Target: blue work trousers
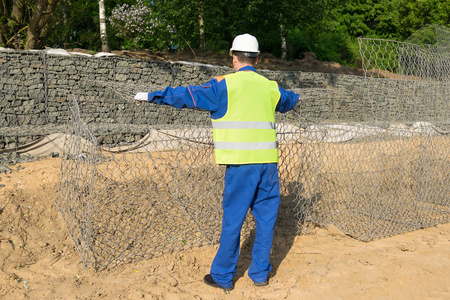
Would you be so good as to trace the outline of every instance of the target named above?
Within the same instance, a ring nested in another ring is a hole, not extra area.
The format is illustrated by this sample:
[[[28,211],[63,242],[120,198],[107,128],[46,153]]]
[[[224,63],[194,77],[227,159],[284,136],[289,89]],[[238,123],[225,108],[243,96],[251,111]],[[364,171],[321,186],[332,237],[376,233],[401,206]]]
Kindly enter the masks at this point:
[[[274,230],[280,198],[278,171],[276,162],[265,164],[233,165],[228,165],[225,172],[225,184],[223,198],[223,215],[220,245],[211,267],[211,275],[215,282],[223,287],[232,287],[232,277],[236,274],[240,245],[240,232],[247,213],[250,208],[255,218],[256,234],[252,252],[252,261],[248,271],[249,277],[255,282],[262,282],[267,280],[268,273],[271,271],[270,256]]]

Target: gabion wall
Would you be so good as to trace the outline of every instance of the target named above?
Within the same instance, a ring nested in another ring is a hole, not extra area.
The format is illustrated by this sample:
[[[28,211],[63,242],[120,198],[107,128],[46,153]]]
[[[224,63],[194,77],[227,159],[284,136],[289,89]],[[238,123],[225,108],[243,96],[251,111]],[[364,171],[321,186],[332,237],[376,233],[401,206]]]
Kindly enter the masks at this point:
[[[97,136],[99,144],[108,144],[137,141],[145,135],[140,126],[129,126],[127,131],[120,130],[123,126],[112,126],[117,124],[132,125],[156,125],[166,122],[183,124],[183,120],[176,110],[169,119],[161,120],[161,108],[156,106],[144,106],[136,110],[134,105],[115,95],[114,91],[96,83],[98,81],[149,86],[172,86],[205,83],[213,77],[229,73],[234,70],[225,67],[174,62],[163,62],[131,59],[116,56],[96,57],[89,57],[65,53],[55,54],[50,51],[15,51],[8,49],[0,49],[0,149],[12,149],[48,134],[61,132],[68,120],[69,95],[76,95],[80,108],[80,115],[84,122],[98,127],[97,131],[102,133]],[[373,119],[372,107],[361,101],[361,97],[367,88],[364,77],[333,74],[298,72],[276,72],[268,70],[258,70],[265,76],[278,82],[285,89],[302,89],[303,101],[301,114],[303,118],[319,123],[330,122],[366,122]],[[410,120],[419,121],[428,114],[434,118],[434,111],[444,112],[449,109],[449,102],[444,99],[437,99],[432,109],[421,104],[422,99],[427,99],[428,89],[415,90],[416,96],[408,98],[407,102],[399,101],[397,96],[385,89],[379,91],[380,105],[390,104],[399,113],[398,120],[406,122]],[[209,119],[194,111],[188,117],[203,125],[208,124]],[[321,89],[331,91],[339,91],[339,95],[313,94],[313,89]],[[397,84],[392,82],[393,88]]]

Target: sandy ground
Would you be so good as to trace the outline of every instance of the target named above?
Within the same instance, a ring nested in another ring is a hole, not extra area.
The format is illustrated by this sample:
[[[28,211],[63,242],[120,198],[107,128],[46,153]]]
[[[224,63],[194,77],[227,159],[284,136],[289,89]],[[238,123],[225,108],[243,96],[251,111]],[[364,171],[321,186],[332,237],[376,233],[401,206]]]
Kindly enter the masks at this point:
[[[11,166],[12,172],[0,174],[0,299],[450,299],[450,223],[366,243],[352,239],[332,227],[316,229],[313,235],[275,237],[272,260],[274,269],[271,273],[270,284],[266,287],[254,287],[246,274],[250,261],[250,248],[244,240],[234,290],[228,294],[205,285],[202,281],[203,276],[209,272],[210,265],[218,246],[208,246],[120,266],[113,270],[96,272],[91,269],[85,269],[57,210],[53,204],[57,183],[60,161],[57,157],[48,159]]]

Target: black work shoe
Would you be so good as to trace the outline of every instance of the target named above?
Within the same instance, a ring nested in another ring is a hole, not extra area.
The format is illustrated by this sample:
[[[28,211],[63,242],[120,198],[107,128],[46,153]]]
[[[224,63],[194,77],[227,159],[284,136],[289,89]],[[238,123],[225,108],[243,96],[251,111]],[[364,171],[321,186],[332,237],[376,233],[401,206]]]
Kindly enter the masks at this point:
[[[261,282],[254,282],[254,285],[258,287],[267,286],[268,284],[268,280]]]
[[[212,287],[223,289],[226,292],[228,292],[234,289],[234,286],[228,287],[223,287],[218,284],[215,282],[210,274],[206,274],[208,275],[205,275],[203,281],[208,285]]]

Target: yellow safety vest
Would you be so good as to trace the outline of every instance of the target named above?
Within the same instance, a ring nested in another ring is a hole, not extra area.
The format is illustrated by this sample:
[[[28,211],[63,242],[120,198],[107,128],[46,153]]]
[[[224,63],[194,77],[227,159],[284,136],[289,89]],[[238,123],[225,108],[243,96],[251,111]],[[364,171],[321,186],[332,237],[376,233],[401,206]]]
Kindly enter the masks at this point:
[[[221,118],[216,120],[212,119],[213,133],[213,137],[215,149],[215,158],[217,164],[241,164],[264,163],[274,163],[278,162],[278,154],[275,125],[275,109],[280,98],[280,94],[277,83],[266,78],[252,71],[242,71],[224,76],[226,83],[228,95],[228,106],[226,114]]]

